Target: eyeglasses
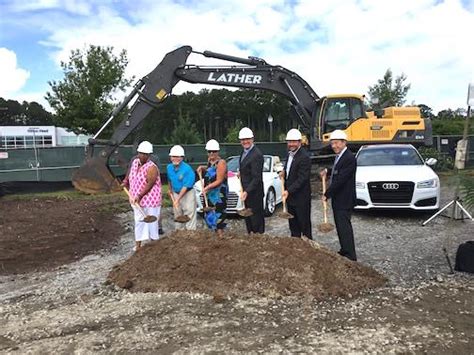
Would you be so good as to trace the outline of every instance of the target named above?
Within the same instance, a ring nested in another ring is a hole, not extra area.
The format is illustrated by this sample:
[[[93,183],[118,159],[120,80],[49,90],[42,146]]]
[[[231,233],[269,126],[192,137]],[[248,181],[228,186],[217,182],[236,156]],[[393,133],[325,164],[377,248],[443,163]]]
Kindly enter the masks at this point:
[[[213,151],[209,150],[206,152],[209,154],[213,153],[217,153],[218,151],[211,150]]]

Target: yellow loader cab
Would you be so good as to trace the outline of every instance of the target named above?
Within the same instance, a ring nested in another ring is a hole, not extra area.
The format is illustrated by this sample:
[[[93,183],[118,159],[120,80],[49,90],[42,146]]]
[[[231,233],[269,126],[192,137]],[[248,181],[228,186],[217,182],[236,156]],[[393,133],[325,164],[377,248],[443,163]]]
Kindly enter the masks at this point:
[[[418,107],[388,107],[379,113],[369,110],[364,96],[356,94],[340,94],[322,97],[318,109],[318,132],[314,132],[324,144],[329,143],[330,133],[336,129],[340,129],[346,132],[349,145],[353,150],[365,144],[390,143],[408,143],[418,146],[432,146],[432,128],[430,120],[422,118]]]

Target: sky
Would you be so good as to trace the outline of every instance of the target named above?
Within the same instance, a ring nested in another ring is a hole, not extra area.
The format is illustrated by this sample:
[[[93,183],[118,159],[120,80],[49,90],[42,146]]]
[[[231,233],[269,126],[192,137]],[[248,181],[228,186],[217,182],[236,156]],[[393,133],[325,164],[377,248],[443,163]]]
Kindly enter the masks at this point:
[[[129,62],[126,73],[130,77],[140,78],[152,70],[161,60],[165,54],[183,45],[191,45],[195,51],[209,50],[241,57],[258,56],[273,65],[280,65],[299,74],[319,96],[340,93],[366,94],[369,88],[382,78],[389,67],[395,76],[404,73],[411,86],[406,104],[425,104],[433,108],[436,114],[440,109],[466,107],[468,84],[474,82],[474,0],[255,0],[136,0],[130,1],[108,0],[0,0],[0,97],[21,101],[36,101],[49,108],[44,97],[50,87],[48,82],[62,80],[64,76],[59,63],[68,61],[72,49],[85,49],[90,45],[113,46],[117,55],[123,48],[127,51]],[[174,89],[175,95],[189,90],[198,91],[202,86],[180,82]],[[217,64],[215,60],[192,54],[187,64]]]

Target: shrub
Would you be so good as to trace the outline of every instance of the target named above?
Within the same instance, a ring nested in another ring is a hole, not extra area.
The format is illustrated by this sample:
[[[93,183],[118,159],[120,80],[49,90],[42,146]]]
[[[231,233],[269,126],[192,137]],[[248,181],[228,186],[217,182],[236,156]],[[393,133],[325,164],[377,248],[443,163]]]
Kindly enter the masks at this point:
[[[419,151],[423,158],[425,160],[429,158],[433,158],[437,159],[436,165],[432,168],[436,171],[445,171],[453,169],[454,165],[453,159],[449,156],[445,154],[440,152],[436,149],[435,148],[421,147]]]
[[[468,174],[464,174],[460,176],[460,192],[463,203],[466,208],[471,211],[474,209],[474,178],[472,175]]]

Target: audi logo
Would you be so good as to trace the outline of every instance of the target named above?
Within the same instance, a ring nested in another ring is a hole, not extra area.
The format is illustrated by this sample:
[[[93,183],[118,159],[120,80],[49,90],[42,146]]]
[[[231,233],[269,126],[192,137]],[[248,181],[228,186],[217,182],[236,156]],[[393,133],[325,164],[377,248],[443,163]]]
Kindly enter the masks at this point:
[[[383,189],[388,190],[395,190],[399,189],[399,184],[397,183],[384,183],[382,186]]]

